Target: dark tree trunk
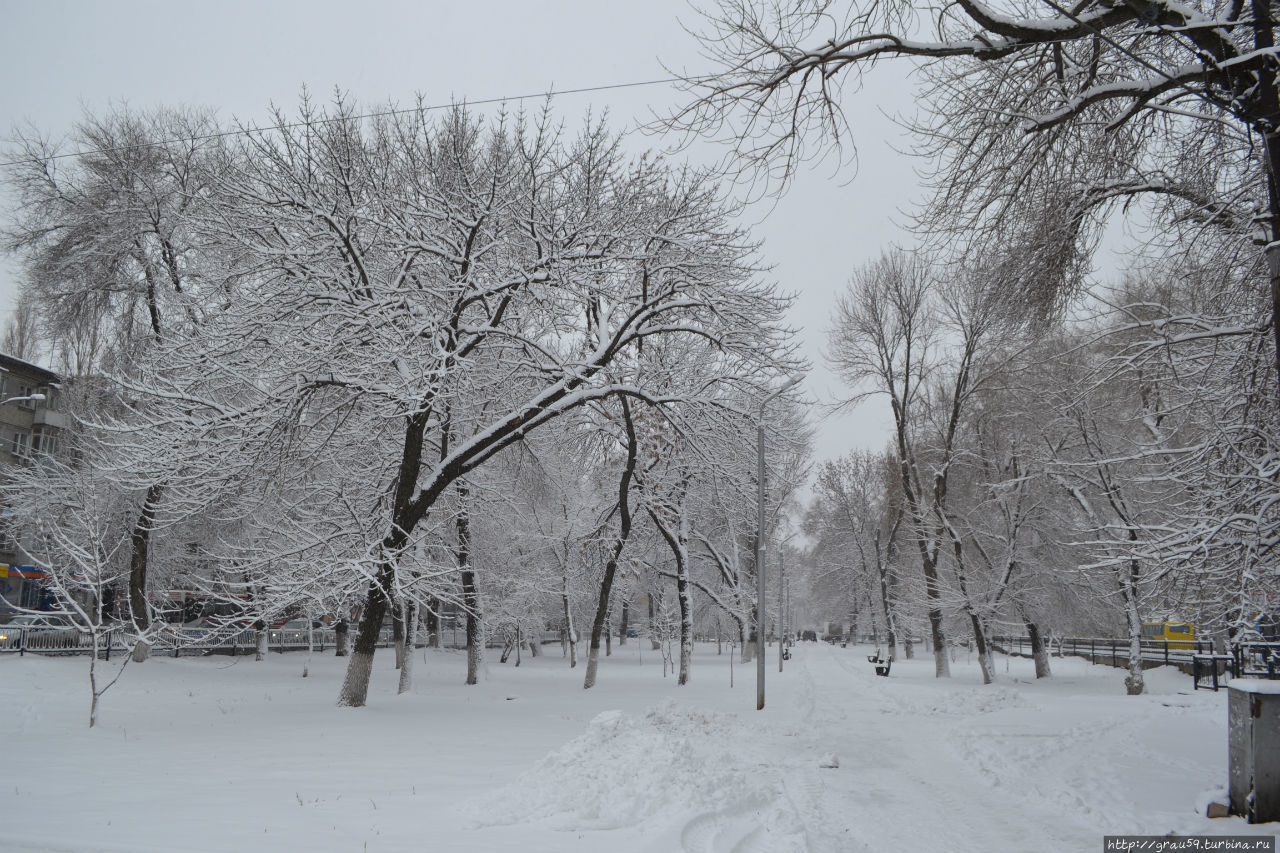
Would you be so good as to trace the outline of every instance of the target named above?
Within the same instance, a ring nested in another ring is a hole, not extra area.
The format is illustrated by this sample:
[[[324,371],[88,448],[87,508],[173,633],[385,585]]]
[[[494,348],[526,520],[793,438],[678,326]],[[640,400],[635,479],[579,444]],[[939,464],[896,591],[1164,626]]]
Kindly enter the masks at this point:
[[[879,569],[879,582],[882,608],[885,620],[887,640],[887,649],[890,660],[896,658],[897,650],[897,638],[894,619],[890,604],[888,577],[888,568],[882,560]]]
[[[651,650],[659,650],[661,647],[659,626],[657,623],[657,613],[660,611],[661,599],[660,593],[657,597],[657,609],[655,609],[655,594],[651,591],[648,596],[648,614]]]
[[[1048,653],[1037,624],[1024,615],[1023,620],[1029,634],[1037,679],[1051,677],[1051,673]]]
[[[364,705],[367,699],[368,686],[378,637],[390,604],[389,592],[395,572],[395,566],[390,558],[384,558],[369,585],[356,636],[338,702],[340,706],[359,707]]]
[[[994,683],[995,675],[987,641],[986,632],[980,618],[976,612],[970,611],[969,615],[974,638],[979,657],[980,666],[983,676],[984,684]]]
[[[477,685],[483,650],[481,603],[475,575],[470,563],[470,543],[471,539],[468,508],[469,493],[465,484],[458,482],[459,507],[455,524],[457,539],[457,564],[460,570],[463,604],[466,611],[467,685]]]
[[[426,616],[426,628],[428,635],[426,644],[428,648],[441,648],[440,629],[440,610],[443,602],[433,596],[429,598]]]
[[[566,649],[570,664],[570,668],[575,668],[577,661],[577,634],[573,619],[569,586],[568,565],[568,557],[566,553],[562,581],[562,589],[563,629],[566,645]]]
[[[648,514],[672,553],[676,566],[677,597],[680,615],[680,644],[678,677],[677,685],[688,684],[693,648],[693,627],[692,596],[689,578],[688,551],[688,522],[685,514],[684,497],[687,492],[689,480],[686,474],[674,497],[674,511],[676,515],[674,530],[670,520],[649,506]]]
[[[407,418],[403,447],[392,505],[392,527],[381,543],[380,558],[375,576],[369,583],[354,644],[338,700],[339,706],[362,707],[366,703],[377,640],[390,605],[399,556],[423,511],[414,509],[414,496],[421,468],[423,443],[429,415],[427,406]]]
[[[926,559],[924,570],[926,581],[926,594],[928,602],[927,612],[935,662],[935,677],[950,677],[950,671],[943,625],[943,615],[940,605],[941,591],[935,562]]]
[[[149,553],[149,539],[153,528],[157,507],[162,495],[163,487],[158,484],[148,487],[140,513],[130,535],[130,571],[129,594],[131,617],[135,632],[139,638],[133,649],[133,661],[140,662],[147,660],[150,646],[145,637],[150,625],[147,595],[147,577]]]
[[[636,436],[628,402],[624,396],[621,402],[624,423],[627,435],[627,458],[619,480],[618,505],[620,520],[619,531],[609,555],[602,579],[590,640],[587,666],[583,689],[591,689],[595,684],[598,666],[600,645],[609,610],[612,587],[619,560],[631,533],[632,518],[629,500],[629,492],[636,465]]]

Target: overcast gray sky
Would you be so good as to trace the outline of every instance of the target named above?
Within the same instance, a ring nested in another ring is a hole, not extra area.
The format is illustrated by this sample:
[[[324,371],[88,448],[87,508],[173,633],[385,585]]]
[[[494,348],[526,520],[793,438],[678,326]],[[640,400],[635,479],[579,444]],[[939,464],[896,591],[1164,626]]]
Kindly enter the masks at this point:
[[[139,0],[89,3],[63,0],[1,0],[0,13],[0,130],[29,123],[55,139],[68,133],[85,109],[98,114],[119,103],[138,109],[182,104],[215,108],[223,121],[264,122],[270,103],[292,108],[303,86],[325,98],[337,87],[366,104],[410,103],[419,92],[431,103],[495,98],[666,78],[663,64],[696,73],[709,70],[680,23],[697,21],[684,0],[648,0],[644,3],[597,0],[496,0],[485,3],[379,0],[356,4],[331,0],[225,0],[215,3]],[[894,152],[904,141],[880,110],[909,109],[902,67],[877,75],[877,87],[849,99],[860,168],[833,176],[830,164],[803,174],[781,202],[752,211],[753,228],[781,286],[799,297],[792,316],[816,369],[807,386],[814,397],[827,400],[840,389],[821,366],[822,341],[835,298],[853,268],[877,255],[890,241],[907,239],[895,225],[899,212],[919,196],[910,159]],[[557,112],[571,122],[587,111],[607,108],[617,128],[633,126],[680,99],[673,87],[657,85],[558,97]],[[818,456],[831,457],[853,446],[879,447],[889,436],[885,402],[875,399],[849,414],[819,425]],[[19,272],[7,259],[0,267],[0,309],[10,309]],[[657,147],[662,139],[637,138],[634,147]]]

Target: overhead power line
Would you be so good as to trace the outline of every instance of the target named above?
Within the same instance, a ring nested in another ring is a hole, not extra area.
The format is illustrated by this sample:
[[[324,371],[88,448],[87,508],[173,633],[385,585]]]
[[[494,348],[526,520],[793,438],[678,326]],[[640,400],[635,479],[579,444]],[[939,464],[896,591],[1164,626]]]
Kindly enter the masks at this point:
[[[712,79],[720,75],[706,75],[698,77],[673,77],[651,80],[599,85],[510,96],[504,96],[439,104],[392,109],[355,115],[289,123],[264,127],[243,127],[231,130],[201,135],[148,142],[138,146],[122,146],[88,149],[49,155],[45,160],[58,160],[96,154],[111,153],[133,147],[157,147],[180,142],[200,142],[223,138],[256,134],[277,130],[293,129],[310,124],[320,124],[350,120],[361,120],[399,115],[415,112],[448,109],[459,105],[478,106],[612,90],[685,82],[700,82]],[[0,162],[0,168],[18,165],[29,161],[22,159]]]

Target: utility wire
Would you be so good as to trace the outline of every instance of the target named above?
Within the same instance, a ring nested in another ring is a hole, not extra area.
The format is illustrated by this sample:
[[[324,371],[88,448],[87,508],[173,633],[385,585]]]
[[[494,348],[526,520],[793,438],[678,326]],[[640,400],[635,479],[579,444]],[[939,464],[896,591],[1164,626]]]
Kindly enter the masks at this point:
[[[363,114],[274,125],[267,128],[251,127],[193,136],[143,143],[137,146],[124,146],[90,149],[49,155],[43,159],[51,161],[97,154],[113,153],[135,147],[158,147],[181,142],[199,142],[238,136],[245,136],[279,130],[295,129],[310,124],[325,124],[339,121],[362,120],[400,115],[420,111],[424,112],[448,109],[458,105],[477,106],[555,97],[559,96],[676,83],[695,83],[714,79],[720,75],[706,75],[695,77],[672,77],[652,80],[600,85],[511,96],[506,96],[431,105],[401,108]],[[26,163],[27,159],[0,162],[1,169]]]

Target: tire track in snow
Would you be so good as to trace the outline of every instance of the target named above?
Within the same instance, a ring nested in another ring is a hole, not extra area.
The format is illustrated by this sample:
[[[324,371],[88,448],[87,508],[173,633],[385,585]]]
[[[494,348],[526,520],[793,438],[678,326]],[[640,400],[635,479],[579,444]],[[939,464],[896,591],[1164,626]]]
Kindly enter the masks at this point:
[[[762,803],[757,807],[726,808],[699,814],[686,822],[680,832],[681,849],[686,853],[747,853],[754,848],[742,846],[753,836],[759,833],[760,827],[754,816],[760,813],[766,804]]]

